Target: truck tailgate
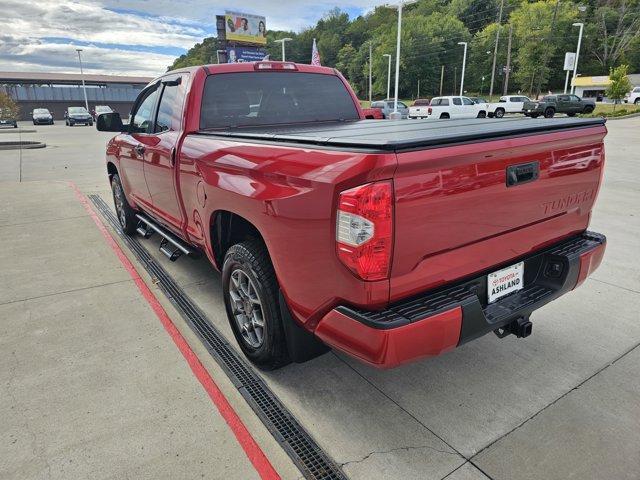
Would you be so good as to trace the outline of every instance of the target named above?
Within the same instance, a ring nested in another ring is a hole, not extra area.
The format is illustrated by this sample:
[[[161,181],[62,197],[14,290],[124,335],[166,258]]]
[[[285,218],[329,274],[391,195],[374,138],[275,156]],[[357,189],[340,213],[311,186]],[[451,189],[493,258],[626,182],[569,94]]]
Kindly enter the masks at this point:
[[[398,166],[394,179],[395,197],[395,239],[390,291],[391,301],[484,271],[489,271],[512,263],[515,259],[587,228],[601,178],[604,160],[603,139],[606,133],[604,124],[554,132],[520,136],[488,141],[397,152]]]

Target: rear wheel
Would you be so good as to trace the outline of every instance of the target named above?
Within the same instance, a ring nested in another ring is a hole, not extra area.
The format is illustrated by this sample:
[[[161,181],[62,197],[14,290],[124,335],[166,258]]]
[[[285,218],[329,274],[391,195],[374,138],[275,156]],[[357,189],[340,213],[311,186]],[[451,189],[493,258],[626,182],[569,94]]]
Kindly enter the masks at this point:
[[[547,118],[553,118],[555,114],[555,109],[551,108],[547,108],[544,113],[544,117]]]
[[[278,300],[278,287],[274,271],[266,247],[259,239],[251,239],[230,247],[225,256],[222,272],[224,302],[231,328],[243,352],[252,363],[264,370],[272,370],[290,363]]]
[[[530,114],[531,118],[538,118],[539,114],[535,113],[536,114]]]
[[[124,233],[128,235],[133,235],[136,231],[137,224],[138,222],[135,216],[135,212],[128,203],[119,177],[117,174],[113,174],[111,182],[112,190],[115,208],[118,219]]]
[[[588,105],[584,108],[583,113],[588,114],[593,112],[595,108],[595,107],[591,105]]]
[[[486,118],[486,112],[484,111],[480,111],[477,116],[477,118]]]
[[[451,116],[447,113],[443,113],[440,115],[440,119],[449,119],[450,117]]]
[[[636,105],[640,105],[640,98],[636,98],[638,99],[635,99],[634,104]]]
[[[503,118],[505,113],[505,110],[501,108],[497,108],[495,112],[495,117],[498,118]]]

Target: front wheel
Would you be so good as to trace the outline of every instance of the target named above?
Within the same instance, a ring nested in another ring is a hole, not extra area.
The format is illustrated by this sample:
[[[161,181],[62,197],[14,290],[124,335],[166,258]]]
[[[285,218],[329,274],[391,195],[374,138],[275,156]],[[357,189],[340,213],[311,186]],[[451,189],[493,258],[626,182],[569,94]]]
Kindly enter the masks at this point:
[[[495,111],[495,117],[498,118],[503,118],[505,113],[504,109],[503,109],[500,108]]]
[[[640,105],[640,98],[636,98],[638,99],[635,99],[634,104],[636,105]]]
[[[530,117],[534,119],[538,118],[539,114],[535,113],[537,114],[533,114],[529,115],[532,116]]]
[[[484,111],[480,111],[477,116],[477,118],[486,118],[486,112]]]
[[[553,118],[555,114],[555,110],[552,108],[547,108],[544,113],[544,117],[547,118]]]
[[[230,247],[225,256],[222,271],[223,294],[226,311],[231,328],[240,347],[248,359],[261,369],[272,370],[290,363],[278,299],[278,287],[274,271],[266,247],[260,240],[251,239]]]
[[[124,193],[120,179],[118,175],[114,174],[111,181],[112,190],[115,208],[118,219],[124,233],[128,235],[133,235],[136,231],[138,222],[134,211],[129,204]]]

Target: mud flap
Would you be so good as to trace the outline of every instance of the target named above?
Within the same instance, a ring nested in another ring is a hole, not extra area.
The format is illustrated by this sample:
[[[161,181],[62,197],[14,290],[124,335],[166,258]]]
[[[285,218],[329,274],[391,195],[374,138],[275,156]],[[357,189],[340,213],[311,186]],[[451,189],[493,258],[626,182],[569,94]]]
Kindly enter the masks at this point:
[[[291,360],[296,363],[303,363],[319,356],[329,351],[331,349],[320,341],[312,334],[299,325],[292,317],[281,291],[279,291],[279,305],[284,328],[288,352]]]

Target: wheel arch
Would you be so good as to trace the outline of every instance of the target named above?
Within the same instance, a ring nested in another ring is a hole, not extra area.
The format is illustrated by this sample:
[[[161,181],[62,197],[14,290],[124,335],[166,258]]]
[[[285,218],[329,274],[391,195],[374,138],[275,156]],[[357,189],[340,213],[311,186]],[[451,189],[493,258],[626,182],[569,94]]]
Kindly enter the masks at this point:
[[[210,219],[209,228],[210,242],[212,251],[212,255],[218,269],[221,270],[224,257],[229,248],[233,245],[247,239],[252,238],[260,240],[268,250],[264,237],[255,224],[243,216],[228,210],[219,209],[213,212]]]

